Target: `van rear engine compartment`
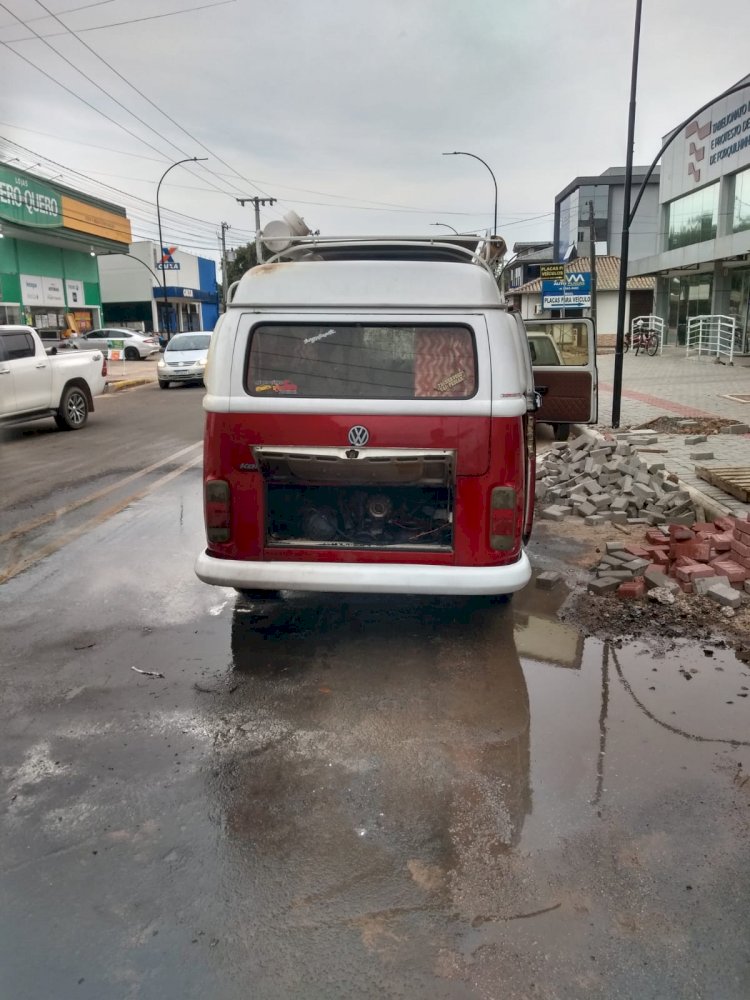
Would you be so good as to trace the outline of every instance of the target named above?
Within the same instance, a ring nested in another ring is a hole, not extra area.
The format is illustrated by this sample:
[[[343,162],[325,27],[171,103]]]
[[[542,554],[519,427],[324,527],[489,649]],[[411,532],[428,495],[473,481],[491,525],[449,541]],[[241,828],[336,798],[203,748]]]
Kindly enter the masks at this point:
[[[363,548],[413,550],[452,551],[453,540],[454,486],[453,482],[454,456],[452,452],[427,453],[402,450],[390,452],[372,449],[276,449],[255,448],[255,456],[265,481],[266,547]]]

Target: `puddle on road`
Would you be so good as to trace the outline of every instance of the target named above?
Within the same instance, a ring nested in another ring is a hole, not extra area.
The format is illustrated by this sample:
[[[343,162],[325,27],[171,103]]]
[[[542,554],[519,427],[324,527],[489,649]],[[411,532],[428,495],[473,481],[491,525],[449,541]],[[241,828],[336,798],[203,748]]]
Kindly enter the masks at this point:
[[[734,799],[750,769],[750,669],[721,645],[681,643],[657,654],[646,642],[606,643],[583,635],[555,616],[567,590],[542,591],[532,586],[505,606],[482,601],[294,595],[275,607],[237,606],[232,620],[233,694],[214,707],[223,728],[207,790],[224,832],[221,848],[235,907],[250,893],[273,923],[345,956],[357,953],[354,943],[394,969],[422,961],[439,980],[465,983],[485,964],[489,983],[510,966],[526,981],[518,955],[534,953],[540,940],[557,961],[561,997],[580,985],[580,964],[596,951],[603,972],[627,985],[630,963],[663,967],[659,975],[670,995],[680,995],[691,974],[682,950],[744,906],[733,888],[749,834]],[[686,883],[701,885],[701,910],[690,927],[684,916]],[[627,962],[616,942],[628,940]]]

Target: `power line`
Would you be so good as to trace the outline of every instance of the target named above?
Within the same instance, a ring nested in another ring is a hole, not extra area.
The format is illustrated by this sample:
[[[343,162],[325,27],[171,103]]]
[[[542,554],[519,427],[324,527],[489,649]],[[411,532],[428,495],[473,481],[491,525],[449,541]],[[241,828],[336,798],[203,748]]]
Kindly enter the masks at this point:
[[[129,19],[123,21],[78,28],[75,32],[86,32],[130,25],[131,24],[176,16],[203,10],[236,2],[236,0],[216,0],[216,2],[209,3],[190,8],[183,8],[175,11]],[[87,9],[94,6],[98,6],[102,3],[114,2],[114,0],[100,0],[100,2],[57,13],[64,14]],[[37,38],[61,37],[70,31],[65,25],[67,31],[59,32],[52,32],[36,35]],[[20,22],[33,33],[34,29],[29,28],[31,21],[46,20],[52,14],[48,14],[28,19],[26,23]],[[35,35],[28,35],[23,37],[10,40],[14,42],[31,40]],[[11,24],[1,27],[13,27]]]

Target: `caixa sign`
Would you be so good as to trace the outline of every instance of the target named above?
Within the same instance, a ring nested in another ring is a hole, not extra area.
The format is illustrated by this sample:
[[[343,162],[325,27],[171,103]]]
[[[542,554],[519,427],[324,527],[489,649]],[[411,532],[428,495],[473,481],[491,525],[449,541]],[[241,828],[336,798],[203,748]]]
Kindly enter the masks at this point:
[[[180,270],[181,266],[179,262],[175,261],[173,255],[176,251],[178,247],[162,247],[162,255],[156,264],[157,269],[164,271],[171,270]]]
[[[61,227],[63,223],[58,195],[55,189],[37,181],[33,178],[13,171],[0,165],[0,218],[23,225],[38,227]]]

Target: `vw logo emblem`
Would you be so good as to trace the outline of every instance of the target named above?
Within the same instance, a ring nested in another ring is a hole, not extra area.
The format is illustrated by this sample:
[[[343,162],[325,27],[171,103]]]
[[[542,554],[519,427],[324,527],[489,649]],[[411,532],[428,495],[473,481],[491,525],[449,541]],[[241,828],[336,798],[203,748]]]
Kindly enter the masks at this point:
[[[349,430],[348,437],[349,443],[353,446],[360,447],[366,445],[369,439],[369,433],[365,427],[360,425],[356,425]]]

